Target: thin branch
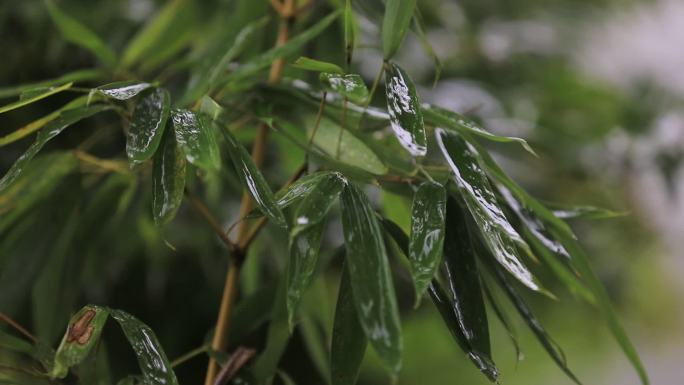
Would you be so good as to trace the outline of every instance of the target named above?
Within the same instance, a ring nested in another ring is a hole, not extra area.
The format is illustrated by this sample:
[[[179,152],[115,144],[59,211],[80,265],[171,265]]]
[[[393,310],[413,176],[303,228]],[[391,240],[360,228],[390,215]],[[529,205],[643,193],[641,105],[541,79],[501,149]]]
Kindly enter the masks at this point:
[[[178,366],[182,364],[199,355],[208,351],[209,347],[208,345],[202,345],[183,354],[170,362],[170,366],[173,368]]]
[[[198,211],[212,228],[222,241],[229,249],[232,255],[238,249],[236,244],[231,241],[216,218],[210,211],[206,205],[197,196],[186,189],[185,193],[195,209]]]
[[[18,323],[8,316],[1,312],[0,313],[0,321],[2,321],[6,323],[12,327],[26,337],[31,340],[34,344],[38,343],[38,339]]]

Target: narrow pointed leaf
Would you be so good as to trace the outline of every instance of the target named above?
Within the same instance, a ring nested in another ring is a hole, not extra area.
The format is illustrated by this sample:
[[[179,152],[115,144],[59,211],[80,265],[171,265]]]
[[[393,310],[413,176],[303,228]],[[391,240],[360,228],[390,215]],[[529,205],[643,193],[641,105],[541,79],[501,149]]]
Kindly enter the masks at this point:
[[[108,97],[121,101],[131,99],[147,89],[152,87],[151,83],[135,81],[121,81],[117,82],[111,83],[97,87],[94,91],[95,91]]]
[[[422,296],[433,278],[441,260],[445,234],[444,230],[446,210],[446,191],[443,186],[435,182],[426,182],[420,185],[414,196],[411,217],[411,229],[408,254],[415,291],[416,298],[415,302],[416,308]]]
[[[296,309],[304,291],[312,281],[318,259],[319,248],[324,227],[324,220],[332,205],[338,198],[346,182],[342,175],[333,172],[326,177],[320,179],[318,184],[313,188],[303,200],[295,212],[295,222],[290,239],[290,256],[288,261],[287,282],[287,299],[288,321],[291,329]]]
[[[62,84],[81,82],[98,79],[104,77],[105,71],[98,69],[84,69],[67,73],[56,78],[39,81],[31,83],[0,88],[0,99],[11,97],[19,95],[28,90],[43,87],[51,87]]]
[[[599,207],[582,205],[580,206],[569,206],[553,205],[553,213],[557,218],[564,219],[605,219],[618,217],[628,215],[628,212],[621,212]]]
[[[70,82],[56,87],[51,87],[40,93],[28,98],[23,98],[17,101],[4,106],[0,106],[0,114],[19,108],[43,99],[55,94],[71,88],[73,83]]]
[[[297,59],[292,65],[293,67],[304,70],[311,71],[328,73],[342,75],[344,74],[344,70],[342,68],[335,64],[306,57],[302,56]]]
[[[36,140],[27,150],[24,154],[19,157],[0,181],[0,194],[22,173],[24,169],[46,143],[62,132],[63,130],[81,120],[89,117],[103,111],[110,109],[110,106],[100,105],[92,105],[87,107],[83,107],[67,110],[62,112],[59,117],[45,125],[41,131],[37,134]]]
[[[355,103],[361,104],[365,102],[369,96],[368,90],[361,76],[357,74],[341,74],[325,72],[320,74],[319,78],[325,89],[336,93]]]
[[[392,63],[386,63],[385,78],[387,101],[387,106],[390,118],[391,126],[397,138],[402,146],[413,156],[424,156],[427,151],[427,142],[422,112],[414,84],[406,72],[398,66]]]
[[[148,326],[130,314],[120,310],[110,309],[111,317],[118,322],[130,344],[137,358],[143,377],[143,383],[149,385],[177,385],[178,381],[172,369],[168,359],[154,333]]]
[[[353,55],[353,51],[355,47],[356,24],[356,20],[352,9],[351,0],[346,0],[344,8],[344,32],[345,52],[346,60],[347,64],[350,64]]]
[[[221,129],[229,148],[229,155],[236,170],[240,176],[245,187],[253,198],[259,209],[277,225],[283,227],[287,227],[287,223],[284,215],[277,204],[273,193],[263,176],[247,151],[227,129]]]
[[[84,48],[91,52],[101,61],[109,67],[113,67],[116,62],[116,55],[93,31],[75,19],[58,8],[52,0],[45,0],[46,5],[51,18],[56,25],[63,37],[68,41]]]
[[[186,172],[186,162],[182,152],[178,146],[174,135],[170,132],[166,132],[162,138],[162,142],[159,149],[154,156],[154,163],[152,179],[152,196],[153,216],[156,224],[160,226],[170,222],[175,216],[177,211],[181,204],[184,192]]]
[[[345,265],[342,271],[333,327],[331,347],[331,377],[333,385],[355,385],[367,345],[367,339],[360,323],[356,309],[348,271]]]
[[[444,157],[454,173],[456,185],[469,210],[478,226],[487,246],[500,264],[521,282],[531,289],[537,291],[542,290],[536,279],[523,263],[519,255],[519,248],[529,252],[529,247],[515,230],[504,214],[496,199],[494,192],[480,164],[477,151],[456,133],[436,129],[436,138]]]
[[[302,200],[306,196],[324,179],[325,179],[334,173],[330,171],[319,171],[302,177],[286,188],[276,193],[275,196],[278,206],[282,209]]]
[[[493,310],[495,315],[506,331],[514,347],[516,355],[516,359],[518,362],[522,360],[524,356],[520,348],[517,332],[512,321],[495,296],[491,291],[485,282],[483,282],[483,290],[488,302]]]
[[[82,362],[97,343],[100,338],[101,333],[109,314],[108,310],[98,306],[88,305],[83,308],[72,317],[65,334],[55,356],[54,366],[50,374],[50,378],[63,378],[67,375],[69,368]]]
[[[385,4],[385,11],[383,19],[381,35],[382,39],[383,56],[385,60],[391,59],[399,48],[408,30],[416,7],[417,0],[388,0]]]
[[[202,115],[199,115],[189,110],[181,109],[176,109],[171,114],[176,140],[183,151],[188,162],[206,170],[219,170],[221,163],[220,153],[214,133],[211,129],[212,125],[207,123]]]
[[[360,318],[359,320],[370,343],[388,368],[395,372],[400,369],[402,346],[401,329],[395,293],[382,234],[374,212],[367,198],[359,188],[352,183],[348,183],[341,194],[342,208],[342,218],[347,252],[346,259],[357,312]]]
[[[259,384],[264,383],[268,379],[275,375],[281,358],[288,344],[291,335],[288,327],[286,303],[286,278],[281,274],[271,312],[270,322],[267,333],[266,345],[261,353],[255,360],[252,370],[254,376]]]
[[[425,53],[432,59],[435,73],[433,83],[433,85],[436,85],[440,78],[442,70],[442,64],[431,43],[427,37],[422,16],[418,8],[416,8],[413,19],[412,28],[416,35]]]
[[[151,158],[154,154],[158,147],[168,120],[170,107],[170,96],[167,90],[160,88],[156,88],[144,94],[135,107],[132,118],[127,137],[126,151],[130,162],[141,162]]]

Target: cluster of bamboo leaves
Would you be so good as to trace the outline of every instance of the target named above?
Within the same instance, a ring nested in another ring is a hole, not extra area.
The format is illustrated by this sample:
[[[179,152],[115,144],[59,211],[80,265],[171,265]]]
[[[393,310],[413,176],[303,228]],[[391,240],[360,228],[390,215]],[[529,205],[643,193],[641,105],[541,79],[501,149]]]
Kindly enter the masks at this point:
[[[132,172],[151,179],[151,215],[161,228],[173,220],[184,201],[186,189],[196,189],[194,174],[214,175],[226,172],[237,175],[257,206],[247,219],[263,216],[289,239],[287,263],[277,287],[266,345],[243,371],[243,381],[265,383],[278,374],[278,363],[296,323],[302,297],[324,265],[319,257],[327,219],[339,208],[345,244],[339,251],[343,264],[329,352],[330,362],[323,376],[331,384],[354,384],[367,347],[372,347],[391,373],[400,372],[403,340],[390,256],[394,256],[411,272],[416,306],[426,297],[434,304],[458,346],[486,377],[497,383],[500,373],[492,356],[488,317],[497,317],[516,340],[500,296],[504,294],[561,370],[578,383],[564,356],[525,301],[524,290],[554,298],[532,271],[541,267],[548,270],[576,296],[596,306],[643,382],[648,381],[640,360],[613,311],[606,292],[565,219],[581,215],[596,216],[603,213],[589,209],[553,211],[527,193],[501,169],[482,142],[517,143],[533,154],[525,140],[494,135],[467,118],[437,106],[422,104],[409,74],[392,60],[409,29],[423,37],[416,1],[387,0],[385,4],[370,2],[355,10],[349,0],[317,19],[312,18],[284,45],[251,55],[245,54],[257,33],[274,20],[266,15],[249,22],[236,34],[230,46],[198,69],[192,67],[187,87],[171,90],[160,76],[147,81],[127,79],[87,88],[75,86],[129,73],[158,73],[163,64],[174,58],[183,71],[184,60],[176,58],[193,38],[182,23],[191,1],[173,0],[132,39],[121,56],[115,52],[86,26],[62,11],[52,0],[45,1],[46,8],[63,38],[89,51],[103,64],[101,68],[77,71],[52,80],[2,90],[2,96],[19,96],[18,100],[0,108],[2,114],[55,95],[72,91],[83,93],[59,109],[0,138],[2,147],[33,134],[35,140],[0,180],[0,230],[8,250],[21,231],[24,217],[45,207],[40,205],[60,182],[79,172],[79,164],[90,159],[81,150],[40,152],[46,144],[74,124],[104,113],[122,118],[126,139],[125,154]],[[124,311],[89,304],[73,315],[57,351],[40,341],[27,341],[0,330],[0,347],[33,357],[43,368],[43,372],[0,374],[0,382],[31,383],[33,377],[62,379],[78,368],[96,346],[109,315],[121,326],[138,359],[141,375],[124,378],[121,383],[176,384],[178,380],[152,330]],[[274,192],[233,127],[245,116],[270,127],[271,133],[307,155],[306,175]],[[380,22],[386,108],[371,104],[375,88],[370,91],[360,75],[348,72],[356,41],[356,11]],[[339,65],[308,57],[290,60],[327,29],[332,28],[340,22],[346,63]],[[377,211],[366,194],[370,185],[412,199],[409,232]],[[293,67],[315,73],[319,82],[287,78],[277,85],[264,85],[265,73],[273,61],[284,56]],[[117,177],[116,159],[95,161]],[[125,211],[134,193],[123,193],[118,204]],[[166,47],[151,54],[151,47]]]

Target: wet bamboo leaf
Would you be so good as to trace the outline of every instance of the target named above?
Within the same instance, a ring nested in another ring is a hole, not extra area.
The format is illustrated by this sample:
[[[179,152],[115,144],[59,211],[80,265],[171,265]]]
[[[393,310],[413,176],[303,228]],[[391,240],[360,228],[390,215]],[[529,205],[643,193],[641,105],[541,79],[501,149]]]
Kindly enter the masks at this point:
[[[382,37],[383,57],[386,61],[392,58],[400,46],[409,28],[416,6],[417,0],[388,0],[385,4],[385,11],[383,19],[381,35]]]
[[[124,101],[133,98],[142,92],[152,87],[152,84],[146,82],[132,81],[121,81],[112,83],[97,87],[94,91],[114,99]]]
[[[401,328],[395,294],[382,234],[374,212],[367,198],[361,190],[352,183],[348,183],[341,194],[342,208],[342,218],[347,252],[346,259],[356,308],[360,318],[359,320],[370,343],[388,368],[395,372],[400,369],[402,347]]]
[[[26,152],[19,157],[0,181],[0,193],[4,192],[7,188],[16,178],[20,176],[24,169],[41,149],[45,144],[63,131],[63,130],[81,120],[89,117],[103,111],[110,109],[110,107],[102,105],[92,105],[90,106],[77,108],[68,110],[61,112],[59,117],[45,125],[41,131],[37,134],[36,141],[28,148]]]
[[[414,84],[406,72],[398,66],[392,63],[386,63],[385,78],[387,101],[387,106],[390,117],[391,126],[397,138],[402,146],[413,156],[422,156],[426,154],[427,150],[427,141],[421,108]]]
[[[276,295],[271,312],[271,321],[268,328],[267,334],[266,345],[261,353],[255,360],[252,371],[258,383],[263,383],[268,379],[274,376],[277,370],[278,364],[290,338],[290,334],[288,326],[286,303],[286,279],[284,273],[280,278]]]
[[[608,219],[628,215],[628,212],[621,212],[593,206],[588,206],[584,205],[580,206],[570,206],[552,205],[553,213],[557,218],[564,219]]]
[[[113,319],[117,321],[127,338],[137,358],[143,377],[143,383],[147,385],[177,385],[178,383],[176,376],[172,369],[168,359],[154,333],[148,326],[130,314],[120,310],[111,309],[110,312]]]
[[[528,152],[536,156],[534,151],[524,139],[513,137],[509,137],[497,135],[490,132],[481,127],[476,123],[469,119],[457,113],[440,107],[424,104],[422,110],[426,120],[432,124],[450,130],[454,130],[459,133],[472,134],[494,142],[507,143],[518,143]]]
[[[84,307],[71,318],[69,325],[55,356],[54,366],[50,374],[50,378],[63,378],[67,375],[69,368],[82,362],[98,341],[109,314],[108,310],[99,306],[89,305]]]
[[[171,221],[175,216],[177,211],[181,204],[184,192],[186,172],[186,162],[182,152],[178,146],[174,136],[170,131],[164,134],[159,150],[154,155],[154,165],[152,179],[152,196],[153,216],[156,224],[161,226]]]
[[[352,7],[351,0],[346,0],[344,8],[344,32],[345,52],[346,60],[347,64],[350,64],[353,55],[353,51],[355,47],[356,21]]]
[[[293,67],[304,70],[342,75],[344,74],[344,70],[342,68],[335,64],[301,56],[292,65]]]
[[[485,173],[480,164],[478,152],[458,134],[437,129],[436,134],[437,141],[444,157],[454,173],[457,188],[479,228],[488,248],[500,264],[521,282],[531,289],[537,291],[542,290],[536,279],[523,263],[519,255],[519,248],[531,253],[529,247],[515,230],[503,213]]]
[[[0,106],[0,114],[19,108],[43,99],[55,94],[71,88],[73,83],[69,82],[60,86],[47,88],[45,91],[28,98],[23,98],[17,101],[4,106]]]
[[[59,9],[52,0],[44,0],[52,20],[56,25],[63,37],[68,41],[84,48],[91,52],[102,62],[109,67],[113,67],[116,63],[116,54],[90,29],[74,18]]]
[[[441,260],[445,234],[444,232],[446,208],[446,189],[436,182],[426,182],[420,185],[414,196],[411,215],[411,229],[408,254],[415,291],[415,306],[417,307],[425,291],[433,278]]]
[[[340,194],[346,182],[343,176],[337,173],[333,173],[320,179],[318,184],[304,198],[295,212],[295,221],[290,238],[290,256],[288,262],[287,289],[287,299],[288,321],[291,329],[292,327],[296,308],[304,291],[312,281],[318,259],[320,244],[324,226],[324,220],[330,209]]]
[[[130,162],[141,162],[151,158],[157,149],[161,140],[169,116],[170,104],[170,96],[167,90],[160,88],[156,88],[143,95],[136,105],[133,114],[127,137],[126,151]]]
[[[502,324],[513,344],[515,350],[517,362],[521,361],[524,357],[519,345],[517,333],[513,323],[508,314],[504,310],[499,301],[491,291],[485,282],[483,282],[483,289],[486,298],[498,320]]]
[[[189,110],[181,109],[176,109],[171,114],[176,140],[183,151],[188,162],[206,170],[219,170],[221,163],[220,153],[214,132],[211,129],[212,125],[206,123],[203,117]]]
[[[360,104],[366,101],[369,95],[368,90],[361,76],[356,74],[341,74],[324,72],[320,74],[320,80],[325,89],[336,93],[355,103],[359,103]]]
[[[323,180],[328,178],[335,172],[327,171],[320,171],[306,175],[296,181],[286,188],[276,193],[275,196],[278,206],[282,209],[302,200],[306,196]]]
[[[31,83],[13,86],[3,87],[0,88],[0,99],[11,97],[19,95],[28,90],[35,89],[41,87],[52,87],[61,84],[83,82],[98,79],[105,76],[105,71],[98,69],[84,69],[67,73],[56,78],[39,81]]]
[[[236,170],[240,176],[244,184],[256,203],[258,208],[277,225],[283,227],[287,227],[287,223],[284,215],[277,204],[273,193],[262,174],[254,163],[250,155],[247,151],[227,129],[221,129],[229,148],[229,154]]]
[[[367,340],[357,314],[348,271],[346,266],[343,267],[335,313],[331,346],[331,377],[333,385],[355,385],[366,348]]]

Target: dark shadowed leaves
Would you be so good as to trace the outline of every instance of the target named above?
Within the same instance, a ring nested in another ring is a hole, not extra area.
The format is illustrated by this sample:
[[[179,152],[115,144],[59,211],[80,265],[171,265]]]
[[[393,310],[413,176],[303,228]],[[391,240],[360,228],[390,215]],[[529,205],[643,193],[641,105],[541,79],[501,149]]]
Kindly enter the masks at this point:
[[[369,341],[387,367],[396,373],[400,369],[402,346],[401,329],[396,299],[382,234],[374,212],[367,198],[359,188],[350,182],[345,187],[341,195],[342,207],[342,219],[347,250],[346,259],[356,307],[360,322]]]
[[[369,95],[368,90],[361,76],[356,74],[341,74],[326,72],[320,73],[320,80],[325,89],[336,93],[355,103],[361,104],[366,101]]]
[[[392,63],[386,63],[386,74],[385,81],[387,100],[387,106],[390,117],[391,126],[397,138],[402,146],[413,156],[422,156],[426,154],[427,150],[427,142],[422,113],[419,100],[413,82],[405,71],[398,66]]]
[[[152,179],[152,196],[153,216],[156,224],[161,226],[171,221],[175,216],[177,211],[181,204],[184,192],[186,172],[186,162],[182,152],[178,146],[172,132],[166,132],[163,136],[161,145],[154,157],[154,163]]]
[[[205,122],[204,117],[189,110],[181,109],[177,109],[172,112],[171,116],[177,142],[188,161],[198,167],[208,170],[219,170],[221,162],[219,149],[214,133],[211,129],[212,125]]]
[[[400,46],[409,28],[414,11],[416,7],[417,0],[388,0],[385,4],[385,11],[382,26],[381,34],[382,38],[383,56],[386,61],[392,58]]]
[[[160,143],[169,116],[170,108],[170,96],[167,90],[160,88],[157,88],[145,93],[136,105],[133,114],[127,137],[126,151],[130,161],[135,162],[142,162],[152,157]]]

